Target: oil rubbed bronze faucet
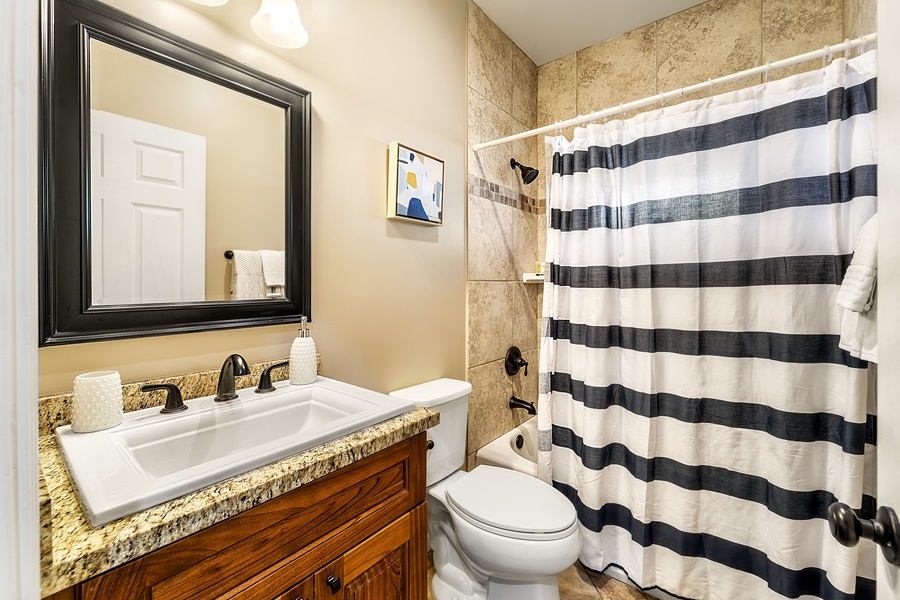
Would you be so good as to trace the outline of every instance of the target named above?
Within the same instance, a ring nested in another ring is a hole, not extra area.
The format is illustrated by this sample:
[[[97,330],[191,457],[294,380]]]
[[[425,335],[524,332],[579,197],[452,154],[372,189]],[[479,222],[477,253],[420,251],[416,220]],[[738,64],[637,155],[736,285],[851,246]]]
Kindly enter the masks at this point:
[[[238,376],[250,375],[250,370],[246,361],[240,354],[233,354],[228,356],[222,366],[219,377],[215,401],[219,402],[232,400],[238,397],[235,388],[235,377]]]
[[[512,409],[518,408],[525,409],[529,415],[536,415],[537,413],[534,403],[520,399],[512,395],[509,402],[509,408]]]

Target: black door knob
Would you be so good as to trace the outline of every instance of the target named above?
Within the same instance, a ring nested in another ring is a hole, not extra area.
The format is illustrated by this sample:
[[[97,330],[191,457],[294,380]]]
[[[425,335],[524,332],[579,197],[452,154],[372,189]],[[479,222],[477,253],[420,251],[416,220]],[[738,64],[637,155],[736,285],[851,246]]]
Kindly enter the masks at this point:
[[[870,539],[881,546],[884,557],[891,565],[900,566],[900,552],[898,552],[898,543],[897,534],[900,529],[900,523],[895,512],[890,507],[878,507],[875,519],[859,519],[854,511],[848,505],[841,503],[834,503],[828,507],[828,519],[831,533],[841,544],[850,547],[854,546],[858,543],[860,538]]]
[[[333,595],[337,593],[341,588],[341,579],[333,575],[329,575],[326,579],[326,584],[331,591]]]

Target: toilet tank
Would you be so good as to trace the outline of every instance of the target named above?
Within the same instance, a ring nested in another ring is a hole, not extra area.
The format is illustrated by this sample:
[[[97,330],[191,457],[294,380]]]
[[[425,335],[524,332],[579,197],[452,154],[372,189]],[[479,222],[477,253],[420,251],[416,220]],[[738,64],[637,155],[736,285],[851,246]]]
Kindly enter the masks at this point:
[[[463,467],[466,459],[466,443],[468,400],[472,387],[469,382],[444,378],[391,392],[389,395],[411,401],[417,405],[438,411],[440,415],[440,424],[427,431],[428,439],[434,443],[433,447],[427,451],[426,478],[426,485],[430,486]]]

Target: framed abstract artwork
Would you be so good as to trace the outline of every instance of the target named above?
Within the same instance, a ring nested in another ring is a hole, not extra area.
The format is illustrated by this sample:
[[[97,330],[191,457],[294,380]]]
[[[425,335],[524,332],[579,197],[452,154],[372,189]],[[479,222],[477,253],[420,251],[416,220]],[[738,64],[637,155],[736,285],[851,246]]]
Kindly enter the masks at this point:
[[[387,209],[387,218],[429,225],[441,225],[443,217],[443,188],[444,164],[442,160],[393,141],[390,145]]]

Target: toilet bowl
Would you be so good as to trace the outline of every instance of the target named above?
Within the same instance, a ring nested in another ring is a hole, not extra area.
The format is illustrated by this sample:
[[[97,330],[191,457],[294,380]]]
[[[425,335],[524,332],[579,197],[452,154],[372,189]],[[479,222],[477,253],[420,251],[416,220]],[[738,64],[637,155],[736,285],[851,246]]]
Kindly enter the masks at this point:
[[[557,575],[574,563],[581,549],[581,538],[575,509],[565,497],[552,487],[523,473],[484,464],[467,473],[461,470],[465,456],[467,406],[471,385],[461,381],[442,379],[397,391],[391,394],[441,412],[441,423],[427,433],[434,444],[428,452],[426,471],[429,547],[432,551],[436,573],[431,583],[435,600],[559,600]]]

